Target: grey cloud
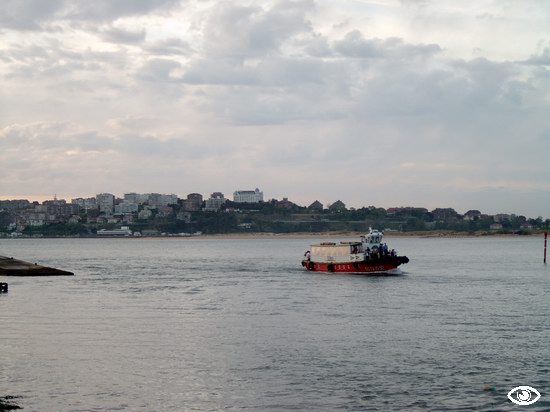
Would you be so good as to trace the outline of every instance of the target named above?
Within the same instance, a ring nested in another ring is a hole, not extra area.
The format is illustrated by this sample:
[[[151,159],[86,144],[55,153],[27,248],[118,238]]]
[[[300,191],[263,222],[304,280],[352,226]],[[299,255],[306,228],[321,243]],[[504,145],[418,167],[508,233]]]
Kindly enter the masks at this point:
[[[145,115],[129,115],[122,118],[118,118],[112,119],[107,122],[108,125],[117,130],[123,129],[126,130],[135,130],[135,131],[153,128],[164,120],[155,116]]]
[[[181,64],[175,60],[155,58],[146,62],[140,69],[138,73],[138,78],[150,82],[170,83],[177,82],[181,82],[181,77],[174,72],[182,68]]]
[[[501,63],[493,62],[483,58],[479,58],[466,62],[459,61],[451,63],[454,73],[462,76],[466,83],[462,92],[466,102],[470,106],[470,110],[476,107],[486,110],[497,110],[500,112],[506,112],[510,110],[517,110],[523,92],[528,92],[532,88],[526,83],[518,80],[519,71],[517,67],[507,62]]]
[[[233,85],[258,84],[259,72],[254,68],[244,66],[240,60],[220,59],[196,59],[189,64],[185,69],[185,73],[182,77],[182,81],[191,84],[218,84]]]
[[[78,71],[94,72],[105,70],[107,66],[122,68],[126,66],[128,62],[124,48],[114,52],[96,52],[89,50],[78,52],[67,50],[60,42],[44,40],[36,44],[16,44],[1,51],[6,61],[6,78],[39,78],[45,76],[64,76],[68,80],[66,75]]]
[[[64,0],[4,0],[2,4],[2,13],[0,13],[0,28],[6,28],[20,30],[40,30],[42,21],[52,19],[61,8],[65,2]]]
[[[38,64],[13,64],[10,66],[10,70],[6,75],[6,79],[23,78],[31,79],[31,78],[64,77],[69,77],[69,75],[79,71],[95,72],[100,70],[101,66],[93,62],[77,61],[61,62],[57,60],[49,59],[48,60],[39,62]]]
[[[93,64],[98,64],[104,66],[109,66],[118,69],[122,69],[126,70],[131,64],[131,60],[127,52],[126,48],[121,47],[114,51],[96,51],[88,50],[80,54],[80,59],[87,61]]]
[[[345,116],[346,103],[338,96],[331,95],[330,88],[300,86],[293,90],[289,87],[266,87],[232,86],[212,93],[203,103],[203,110],[210,112],[215,116],[222,116],[229,123],[242,126],[255,125],[276,125],[289,124],[297,122],[305,122],[328,121]]]
[[[48,154],[54,155],[76,150],[83,152],[117,153],[121,155],[136,156],[145,158],[150,157],[181,157],[194,158],[217,152],[210,144],[195,143],[182,137],[173,137],[145,135],[138,133],[125,133],[114,136],[104,135],[92,130],[88,131],[82,131],[75,124],[61,123],[36,123],[27,125],[13,125],[0,130],[0,148],[6,150],[17,151],[22,159]]]
[[[108,42],[114,43],[131,44],[138,44],[142,43],[145,39],[146,35],[146,30],[144,29],[137,31],[126,30],[119,28],[111,27],[100,31],[100,37],[104,40]]]
[[[180,39],[176,38],[165,39],[144,45],[143,49],[147,52],[154,55],[165,56],[186,55],[190,55],[194,52],[191,46],[186,42]]]
[[[80,53],[70,50],[64,47],[63,43],[59,40],[48,37],[42,40],[33,42],[17,42],[7,43],[2,52],[6,59],[13,62],[28,63],[34,63],[51,58],[59,60],[64,59],[81,59],[81,54]]]
[[[44,30],[46,26],[61,21],[76,21],[109,22],[123,17],[141,15],[163,10],[170,10],[180,4],[182,0],[96,0],[92,1],[86,0],[5,0],[2,4],[3,12],[0,16],[0,27],[21,30]]]
[[[543,51],[539,54],[533,55],[526,59],[523,63],[530,65],[550,66],[550,47],[545,47]]]
[[[467,121],[489,113],[504,113],[518,109],[518,96],[531,90],[529,85],[518,81],[514,70],[506,63],[496,63],[481,59],[470,61],[448,61],[441,68],[435,69],[414,65],[404,67],[386,64],[373,70],[371,78],[359,94],[365,112],[361,116],[378,116],[382,114],[389,116],[427,116],[451,122],[453,127],[467,127]]]
[[[171,162],[176,165],[180,165],[187,161],[206,161],[210,159],[215,159],[231,157],[235,155],[230,150],[240,146],[230,143],[228,139],[217,140],[216,144],[212,144],[212,139],[200,134],[196,135],[186,133],[154,134],[136,132],[134,133],[126,133],[116,136],[115,145],[116,149],[121,156],[137,159],[150,159],[156,162],[160,161],[167,164]]]
[[[463,179],[476,183],[484,180],[513,182],[519,179],[536,180],[525,170],[513,170],[510,163],[503,164],[503,159],[515,159],[518,153],[539,165],[543,164],[540,153],[546,153],[550,148],[546,142],[532,141],[531,134],[539,135],[547,126],[542,113],[523,103],[548,92],[536,90],[529,82],[522,82],[508,64],[475,60],[470,62],[448,62],[445,70],[402,70],[398,67],[388,68],[384,73],[368,80],[351,111],[359,125],[363,125],[367,135],[384,136],[383,145],[375,143],[376,150],[385,152],[397,162],[413,158],[419,163],[442,162],[454,163],[459,159],[467,159],[470,163],[481,165],[480,173],[464,171],[460,173]],[[409,175],[414,179],[439,181],[445,176],[456,179],[458,174],[452,170],[439,172],[439,178],[427,172],[424,176],[417,171]],[[520,98],[509,97],[512,89]],[[544,176],[546,172],[540,171],[539,176]]]
[[[12,174],[14,170],[32,170],[34,165],[30,160],[18,158],[9,157],[7,158],[2,158],[2,163],[3,167],[0,171],[0,173],[7,175]]]
[[[206,47],[207,53],[219,56],[247,58],[246,57],[260,56],[279,51],[280,47],[290,38],[298,33],[311,31],[311,26],[306,17],[307,11],[313,7],[313,3],[309,1],[278,1],[272,8],[266,9],[256,6],[241,6],[230,3],[221,3],[217,6],[208,22],[206,32]]]
[[[259,81],[262,86],[271,87],[276,91],[282,90],[289,95],[298,95],[312,102],[307,105],[315,107],[319,104],[329,107],[335,103],[342,105],[342,99],[349,99],[353,89],[358,87],[357,83],[362,81],[358,78],[353,77],[354,70],[360,71],[365,70],[352,62],[336,59],[322,59],[307,57],[300,58],[280,57],[265,59],[258,65],[257,69],[260,76]],[[303,111],[308,112],[307,108]]]
[[[326,92],[343,91],[341,86],[347,84],[347,79],[343,74],[347,71],[346,64],[341,62],[327,61],[310,57],[292,58],[279,56],[277,57],[267,57],[253,65],[244,63],[238,59],[211,59],[195,60],[185,67],[182,81],[193,84],[232,85],[243,85],[263,87],[285,88],[287,93],[292,94],[296,92],[306,92],[308,88],[325,86]]]
[[[240,59],[210,59],[194,60],[186,67],[182,80],[187,83],[194,84],[227,85],[243,85],[267,87],[290,87],[302,84],[323,82],[322,74],[323,62],[310,59],[294,59],[279,57],[265,58],[255,65],[244,64]]]
[[[15,62],[27,64],[27,63],[34,64],[38,62],[49,58],[51,54],[51,48],[56,47],[55,45],[50,46],[49,43],[46,47],[35,44],[25,45],[16,44],[14,46],[5,48],[2,53],[5,57],[5,58],[11,62]]]
[[[411,6],[423,7],[428,6],[431,2],[432,4],[432,0],[400,0],[400,3],[404,5]]]
[[[119,18],[129,16],[142,15],[163,9],[167,10],[179,4],[182,0],[118,0],[114,1],[108,0],[96,0],[92,1],[86,0],[73,0],[68,2],[63,17],[70,20],[103,21],[112,21]]]
[[[380,43],[380,41],[370,40],[365,39],[360,31],[356,30],[348,33],[343,40],[336,41],[334,44],[335,51],[342,55],[346,56],[368,58],[382,57],[384,53]]]
[[[366,39],[360,31],[354,30],[346,35],[344,39],[334,42],[334,51],[340,55],[348,57],[365,58],[375,58],[390,57],[404,59],[408,59],[416,57],[429,57],[442,50],[437,44],[417,45],[406,44],[403,40],[398,38],[380,39]]]
[[[319,34],[314,34],[306,43],[305,41],[304,50],[307,55],[315,57],[324,57],[332,55],[331,47],[327,38]]]
[[[113,148],[112,139],[102,136],[95,132],[80,132],[75,125],[66,123],[36,123],[27,125],[12,125],[0,130],[0,147],[15,149],[30,153],[34,151],[51,152],[72,150],[93,151],[106,151]]]
[[[74,144],[76,148],[85,151],[105,152],[110,150],[115,147],[113,138],[111,138],[99,135],[97,132],[85,132],[76,134],[69,139],[69,142]]]
[[[140,135],[122,135],[117,140],[117,146],[120,152],[130,156],[136,155],[140,157],[186,158],[192,158],[197,156],[197,152],[202,153],[204,148],[189,144],[185,139],[177,138],[164,138],[160,139],[154,136]]]

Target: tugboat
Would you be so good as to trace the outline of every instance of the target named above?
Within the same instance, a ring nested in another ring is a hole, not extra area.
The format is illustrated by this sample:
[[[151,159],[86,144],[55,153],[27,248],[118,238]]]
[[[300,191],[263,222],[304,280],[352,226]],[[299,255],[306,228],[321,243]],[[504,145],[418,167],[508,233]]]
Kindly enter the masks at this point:
[[[302,265],[306,270],[311,271],[341,273],[374,274],[398,274],[402,273],[398,267],[409,262],[408,256],[398,256],[394,249],[389,250],[386,244],[382,242],[383,236],[383,232],[369,228],[369,234],[361,236],[359,241],[342,242],[338,243],[332,242],[328,242],[312,245],[310,251],[305,252],[305,257],[302,261]]]

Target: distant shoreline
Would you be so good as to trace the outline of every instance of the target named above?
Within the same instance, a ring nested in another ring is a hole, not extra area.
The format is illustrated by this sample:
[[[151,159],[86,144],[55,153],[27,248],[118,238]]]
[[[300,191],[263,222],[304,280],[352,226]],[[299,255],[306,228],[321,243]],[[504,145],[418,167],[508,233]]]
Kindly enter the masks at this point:
[[[218,238],[222,239],[226,238],[243,239],[293,239],[326,238],[359,238],[365,232],[321,232],[317,233],[248,233],[226,234],[212,234],[197,236],[200,238]],[[385,232],[384,236],[388,238],[414,237],[421,238],[459,238],[498,237],[504,237],[543,236],[545,232],[540,232],[525,234],[503,233],[489,233],[485,232],[473,233],[460,232],[438,231],[420,231],[418,232]]]
[[[224,239],[232,240],[245,239],[313,239],[318,238],[322,239],[341,238],[359,238],[365,232],[356,232],[336,231],[334,232],[315,232],[273,233],[269,232],[247,233],[238,233],[206,234],[190,236],[117,236],[53,236],[4,238],[0,238],[4,240],[15,239],[133,239],[137,240],[142,239]],[[423,231],[401,232],[388,231],[384,233],[386,238],[404,238],[408,237],[425,238],[468,238],[491,237],[525,237],[544,236],[544,231],[528,233],[507,233],[473,232],[437,231]]]

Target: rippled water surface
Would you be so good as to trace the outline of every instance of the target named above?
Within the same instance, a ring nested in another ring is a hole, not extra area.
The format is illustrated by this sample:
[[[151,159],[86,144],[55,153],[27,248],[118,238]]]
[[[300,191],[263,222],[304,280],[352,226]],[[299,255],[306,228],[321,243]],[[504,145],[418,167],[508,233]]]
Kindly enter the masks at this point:
[[[0,295],[0,396],[18,396],[14,401],[26,411],[189,411],[248,410],[252,411],[321,410],[417,411],[430,410],[518,410],[506,397],[510,388],[529,384],[542,394],[540,401],[524,410],[550,410],[550,269],[542,264],[543,239],[534,237],[492,238],[455,239],[387,238],[388,243],[410,258],[402,276],[329,275],[306,272],[299,265],[303,253],[315,239],[72,239],[0,240],[0,254],[74,271],[75,277],[27,278],[1,278],[11,286],[8,294]]]

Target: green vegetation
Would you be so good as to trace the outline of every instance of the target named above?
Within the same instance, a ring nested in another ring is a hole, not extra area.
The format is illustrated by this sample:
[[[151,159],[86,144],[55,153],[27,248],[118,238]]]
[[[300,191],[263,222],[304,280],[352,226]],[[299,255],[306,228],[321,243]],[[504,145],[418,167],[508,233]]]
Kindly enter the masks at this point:
[[[57,223],[55,224],[46,225],[42,226],[28,226],[24,229],[22,233],[26,235],[32,236],[36,236],[38,235],[50,237],[61,236],[74,236],[85,235],[89,234],[89,229],[85,225],[81,224],[69,224]]]
[[[401,232],[444,231],[467,233],[510,233],[525,234],[549,229],[550,219],[545,220],[541,217],[534,219],[513,215],[503,215],[491,216],[482,214],[478,211],[469,211],[462,216],[452,209],[436,209],[431,212],[424,208],[405,207],[385,209],[371,206],[347,210],[343,204],[326,209],[302,207],[286,200],[282,202],[274,200],[258,203],[236,203],[227,201],[219,211],[188,211],[180,204],[159,210],[154,209],[147,217],[139,219],[138,213],[122,216],[103,216],[96,210],[66,218],[65,223],[60,217],[53,223],[38,225],[19,225],[13,222],[13,214],[0,210],[0,235],[8,236],[12,233],[18,233],[23,236],[93,236],[101,229],[113,229],[128,225],[133,232],[139,232],[145,235],[194,233],[213,234],[270,232],[275,233],[296,233],[340,231],[366,232],[370,227]]]
[[[174,217],[161,219],[155,218],[129,225],[133,231],[140,231],[144,229],[156,229],[161,233],[189,233],[200,232],[207,234],[272,232],[270,233],[296,233],[340,231],[366,232],[371,227],[402,232],[415,232],[432,230],[462,232],[466,233],[477,232],[508,233],[529,233],[536,230],[548,229],[550,220],[528,219],[523,216],[511,216],[501,222],[502,228],[494,227],[495,217],[483,215],[469,219],[451,210],[448,214],[442,217],[421,208],[405,208],[389,212],[384,209],[371,206],[358,209],[320,210],[310,210],[305,207],[295,206],[282,208],[271,202],[255,204],[237,204],[228,201],[219,212],[191,211],[189,222],[178,221]]]

